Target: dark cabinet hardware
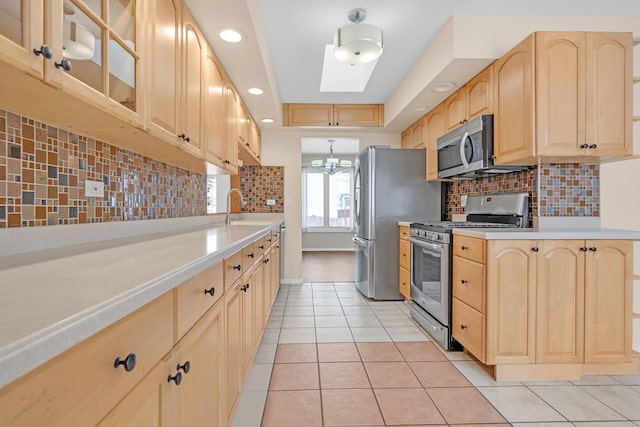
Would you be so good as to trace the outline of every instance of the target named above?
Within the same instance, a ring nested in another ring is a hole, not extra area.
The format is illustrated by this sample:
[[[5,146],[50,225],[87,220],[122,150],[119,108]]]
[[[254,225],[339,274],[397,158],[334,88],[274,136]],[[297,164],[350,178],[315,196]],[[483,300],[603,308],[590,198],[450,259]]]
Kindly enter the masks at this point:
[[[539,248],[537,247],[533,247],[531,250],[534,252],[538,252],[539,250]]]
[[[240,290],[244,292],[247,292],[248,288],[249,290],[249,285],[247,282],[247,284],[241,287]]]
[[[585,144],[580,145],[580,148],[585,149],[589,148],[589,145],[585,143]]]
[[[581,246],[580,251],[585,252],[589,249],[586,247],[582,247]]]
[[[245,146],[250,147],[250,145],[248,142],[244,144],[247,145]]]
[[[181,133],[181,134],[177,136],[187,142],[189,142],[190,141],[190,137],[187,136],[183,133]]]
[[[253,258],[254,258],[254,254],[252,253],[251,253],[247,255],[248,257]]]
[[[182,374],[181,372],[177,372],[174,376],[168,375],[167,382],[169,382],[169,383],[173,381],[175,382],[175,384],[179,386],[182,380]]]
[[[590,246],[589,251],[594,252],[598,251],[597,250],[597,248],[595,247],[591,247]]]
[[[215,292],[215,287],[210,287],[212,288],[206,289],[204,291],[205,294],[210,294],[208,295],[213,296]]]
[[[464,284],[468,284],[468,281],[463,279],[461,279],[461,284],[466,285]]]
[[[462,247],[461,245],[461,250],[467,250],[468,248],[468,247],[463,245]]]
[[[597,144],[591,144],[589,147],[589,149],[595,149],[597,148]]]
[[[185,374],[188,374],[190,370],[190,361],[186,361],[183,365],[178,364],[176,369],[179,370],[177,371],[183,370]]]
[[[265,264],[269,262],[269,258],[268,258],[263,261]]]
[[[233,269],[240,271],[241,269],[241,265],[235,265],[237,266],[233,266]]]
[[[461,327],[462,330],[466,329],[468,327],[466,325],[462,324]]]
[[[230,164],[230,161],[228,160],[224,160],[223,163],[226,164]]]
[[[41,45],[40,49],[38,50],[34,48],[33,51],[36,56],[40,56],[41,54],[44,58],[48,59],[52,59],[52,52],[50,48],[46,45]]]
[[[272,241],[272,239],[268,239],[265,241],[270,242]]]
[[[406,257],[406,253],[403,253],[402,256],[405,257]]]
[[[136,365],[137,359],[135,354],[133,353],[129,353],[124,360],[119,357],[116,357],[114,364],[114,368],[116,368],[117,369],[122,364],[126,372],[130,372],[133,371]]]
[[[264,249],[264,245],[262,245],[257,247],[262,250]]]
[[[69,72],[72,70],[72,65],[70,61],[68,59],[64,58],[58,63],[54,63],[55,67],[58,68],[62,68],[64,71]]]

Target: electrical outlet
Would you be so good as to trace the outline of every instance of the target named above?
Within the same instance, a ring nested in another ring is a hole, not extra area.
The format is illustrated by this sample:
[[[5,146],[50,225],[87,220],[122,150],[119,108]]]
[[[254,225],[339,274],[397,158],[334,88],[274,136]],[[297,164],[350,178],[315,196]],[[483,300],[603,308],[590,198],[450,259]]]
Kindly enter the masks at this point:
[[[275,199],[267,199],[266,204],[268,206],[272,206],[276,204],[276,203]]]
[[[104,183],[100,181],[95,181],[85,180],[85,197],[97,197],[101,198],[104,197]]]
[[[461,207],[466,207],[467,201],[468,196],[466,195],[461,195],[460,199]]]

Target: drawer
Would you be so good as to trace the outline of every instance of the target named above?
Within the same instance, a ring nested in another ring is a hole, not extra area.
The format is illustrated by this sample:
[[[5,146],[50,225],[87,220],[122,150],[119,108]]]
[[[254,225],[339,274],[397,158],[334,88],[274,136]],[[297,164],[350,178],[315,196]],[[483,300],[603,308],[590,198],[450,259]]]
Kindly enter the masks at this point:
[[[481,362],[485,363],[485,316],[461,301],[454,297],[452,305],[452,331],[453,337]]]
[[[271,236],[272,236],[274,240],[273,239],[274,243],[280,236],[280,229],[278,228],[271,231]]]
[[[485,263],[485,239],[480,239],[472,238],[464,236],[454,235],[453,254],[455,255],[481,263]]]
[[[406,300],[410,300],[410,274],[409,270],[404,268],[401,265],[399,268],[399,289],[400,293],[404,296]]]
[[[261,237],[255,241],[254,246],[256,252],[256,256],[259,257],[263,255],[268,246],[265,237]]]
[[[254,242],[253,242],[246,246],[242,250],[242,263],[243,271],[247,270],[258,260],[259,256],[256,255],[255,246]]]
[[[265,250],[272,246],[276,240],[276,238],[271,234],[267,234],[264,238]]]
[[[0,426],[86,426],[98,424],[135,385],[142,380],[173,346],[173,292],[169,292],[74,347],[6,387],[0,393]],[[136,366],[128,373],[122,365],[114,367],[116,357],[125,358],[132,353],[136,355]]]
[[[399,262],[400,266],[401,266],[408,270],[410,269],[410,244],[409,242],[404,240],[400,240],[400,249]]]
[[[410,231],[408,226],[399,226],[399,238],[402,239],[409,236],[410,235]]]
[[[235,282],[242,274],[242,251],[240,250],[232,255],[224,259],[223,263],[224,273],[224,279],[225,291],[231,287]]]
[[[223,270],[223,265],[220,263],[207,269],[193,277],[176,288],[177,294],[177,326],[178,340],[203,316],[224,293]]]
[[[485,314],[485,265],[474,262],[458,256],[453,256],[453,269],[452,280],[453,296],[456,297],[480,312]]]

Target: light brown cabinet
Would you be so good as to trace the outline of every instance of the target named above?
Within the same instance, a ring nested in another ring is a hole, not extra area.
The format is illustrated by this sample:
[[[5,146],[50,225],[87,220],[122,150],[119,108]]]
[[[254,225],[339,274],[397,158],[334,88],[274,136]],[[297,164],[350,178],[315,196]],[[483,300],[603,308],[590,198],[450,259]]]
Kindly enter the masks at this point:
[[[224,137],[226,142],[225,159],[222,161],[226,169],[232,174],[237,174],[238,146],[238,111],[239,97],[230,82],[227,81],[225,91],[225,101],[226,123]]]
[[[505,364],[508,378],[548,379],[577,378],[584,374],[631,373],[634,369],[631,352],[631,285],[631,242],[616,240],[495,240],[487,241],[454,235],[453,288],[453,335],[464,347],[485,364],[496,365],[496,374]],[[461,248],[486,248],[486,257],[473,256],[472,252]],[[519,371],[516,365],[524,365]]]
[[[409,226],[399,226],[399,238],[400,236],[399,245],[399,291],[404,296],[407,301],[411,299],[410,294],[410,265],[411,261],[410,256],[410,243],[404,239],[410,235]]]
[[[426,133],[426,179],[430,181],[438,179],[438,167],[437,138],[445,134],[445,113],[444,104],[440,104],[436,108],[426,115],[425,121]]]
[[[483,114],[493,114],[493,65],[490,65],[447,99],[444,103],[446,122],[446,132],[452,130],[464,123]]]
[[[494,151],[496,164],[536,164],[539,158],[547,162],[575,159],[588,162],[631,155],[632,93],[632,33],[537,32],[531,35],[494,63],[494,97],[496,118],[494,125]]]
[[[401,135],[401,148],[418,149],[422,149],[426,147],[426,117],[423,117],[415,123]]]
[[[219,167],[224,168],[224,161],[228,143],[224,137],[226,123],[225,106],[225,73],[211,49],[207,46],[207,52],[205,62],[205,80],[203,105],[204,121],[205,159]]]
[[[380,127],[384,125],[384,108],[382,104],[283,104],[283,126],[344,126],[367,127]]]

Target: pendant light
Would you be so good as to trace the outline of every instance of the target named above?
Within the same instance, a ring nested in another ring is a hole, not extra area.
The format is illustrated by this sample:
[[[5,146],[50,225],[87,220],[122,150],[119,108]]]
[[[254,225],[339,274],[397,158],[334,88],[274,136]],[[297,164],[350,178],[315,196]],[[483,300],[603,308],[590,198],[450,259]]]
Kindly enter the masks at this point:
[[[384,47],[382,30],[370,24],[365,24],[361,23],[366,19],[367,13],[365,9],[357,8],[350,11],[348,17],[353,24],[346,25],[338,29],[334,35],[334,55],[340,61],[352,64],[362,64],[371,62],[377,60],[382,53]]]

